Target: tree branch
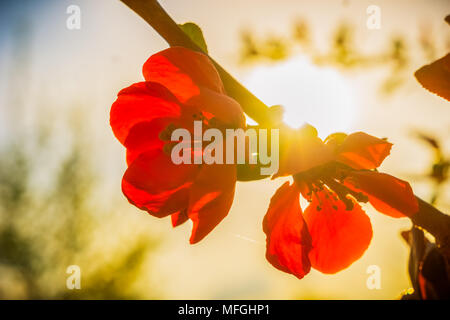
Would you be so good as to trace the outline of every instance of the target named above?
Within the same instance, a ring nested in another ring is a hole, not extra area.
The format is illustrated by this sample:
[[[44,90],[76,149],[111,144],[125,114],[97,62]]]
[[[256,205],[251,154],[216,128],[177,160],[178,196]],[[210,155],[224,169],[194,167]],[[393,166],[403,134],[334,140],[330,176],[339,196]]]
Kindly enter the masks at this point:
[[[178,26],[174,20],[166,13],[156,0],[120,0],[148,23],[167,41],[170,46],[182,46],[197,51],[203,52]],[[215,65],[221,77],[228,95],[232,97],[240,103],[245,113],[261,125],[270,125],[272,121],[272,114],[271,109],[261,101],[242,85],[217,63],[211,58]],[[437,244],[447,256],[448,261],[450,261],[450,217],[419,198],[417,198],[419,202],[419,211],[411,219],[414,224],[422,228],[432,234],[435,238]]]
[[[418,201],[419,205],[419,210],[411,219],[414,224],[419,227],[424,229],[435,237],[437,245],[444,250],[449,260],[450,258],[450,216],[447,215],[441,212],[431,205],[418,197],[416,197]]]

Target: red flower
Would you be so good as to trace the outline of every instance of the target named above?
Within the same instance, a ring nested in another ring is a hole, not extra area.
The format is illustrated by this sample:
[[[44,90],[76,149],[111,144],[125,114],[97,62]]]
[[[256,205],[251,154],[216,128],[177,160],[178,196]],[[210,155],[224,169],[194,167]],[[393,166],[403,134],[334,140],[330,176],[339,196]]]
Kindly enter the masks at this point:
[[[350,135],[340,134],[331,135],[321,147],[313,133],[309,132],[315,142],[314,152],[324,147],[328,150],[321,157],[318,153],[318,166],[312,167],[313,159],[307,166],[305,171],[292,172],[294,179],[294,185],[287,182],[279,188],[272,198],[263,223],[263,229],[267,237],[266,257],[273,266],[281,270],[292,274],[301,279],[312,267],[324,273],[335,273],[350,266],[353,262],[360,258],[368,247],[372,237],[372,229],[370,221],[358,202],[369,202],[380,212],[393,217],[411,216],[418,211],[418,204],[408,183],[392,176],[374,171],[390,152],[391,144],[381,139],[359,132]],[[303,214],[299,202],[300,194],[310,203]],[[282,158],[280,167],[286,167],[287,160]],[[324,164],[327,159],[333,159]]]
[[[180,47],[175,47],[160,52],[150,57],[143,66],[144,82],[136,83],[120,91],[117,100],[113,103],[110,114],[110,123],[116,138],[127,148],[127,168],[122,181],[122,189],[129,202],[156,217],[171,216],[173,226],[180,225],[188,219],[192,219],[193,227],[190,242],[195,243],[203,239],[227,214],[233,201],[236,178],[236,165],[212,165],[185,164],[175,165],[170,158],[170,150],[176,142],[170,141],[172,131],[176,128],[185,128],[192,132],[194,120],[201,120],[203,127],[238,128],[245,126],[245,117],[239,104],[226,95],[221,79],[212,63],[206,55]]]
[[[414,74],[416,78],[423,87],[449,101],[450,101],[450,53],[441,58],[429,64],[422,67],[418,70]],[[450,26],[450,15],[445,16],[445,20]]]

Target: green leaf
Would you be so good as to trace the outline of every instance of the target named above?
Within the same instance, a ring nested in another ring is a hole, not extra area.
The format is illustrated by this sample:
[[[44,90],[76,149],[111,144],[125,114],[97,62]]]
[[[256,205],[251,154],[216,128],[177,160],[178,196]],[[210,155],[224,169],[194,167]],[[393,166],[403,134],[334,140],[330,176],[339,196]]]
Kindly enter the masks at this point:
[[[189,38],[206,53],[208,53],[206,42],[205,42],[202,31],[200,27],[194,23],[190,22],[186,23],[178,26],[189,36]]]

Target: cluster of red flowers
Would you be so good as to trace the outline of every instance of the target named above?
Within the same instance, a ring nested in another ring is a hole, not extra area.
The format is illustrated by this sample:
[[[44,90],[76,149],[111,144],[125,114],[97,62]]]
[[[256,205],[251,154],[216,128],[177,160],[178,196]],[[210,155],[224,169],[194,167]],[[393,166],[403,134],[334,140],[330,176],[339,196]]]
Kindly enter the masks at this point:
[[[173,226],[178,226],[189,219],[194,222],[190,242],[195,243],[201,240],[225,218],[232,204],[237,176],[237,166],[230,164],[173,164],[170,157],[170,150],[176,142],[170,141],[171,133],[175,128],[193,129],[193,120],[201,120],[204,126],[218,128],[245,128],[245,117],[240,105],[226,94],[220,77],[212,63],[206,55],[176,46],[160,52],[150,57],[143,67],[145,82],[136,83],[120,91],[111,109],[110,122],[115,136],[126,147],[128,168],[123,176],[122,189],[129,202],[156,217],[171,216]],[[378,211],[393,217],[412,216],[418,209],[417,202],[408,183],[375,170],[390,152],[391,143],[360,132],[351,134],[335,134],[322,141],[313,127],[307,126],[298,130],[283,128],[280,137],[280,165],[278,173],[274,177],[292,175],[293,183],[288,182],[281,186],[272,198],[263,223],[263,229],[267,236],[267,259],[276,268],[302,278],[312,267],[324,273],[334,273],[347,267],[361,256],[367,248],[372,238],[371,222],[358,203],[368,201]],[[303,213],[300,205],[300,195],[311,203]]]

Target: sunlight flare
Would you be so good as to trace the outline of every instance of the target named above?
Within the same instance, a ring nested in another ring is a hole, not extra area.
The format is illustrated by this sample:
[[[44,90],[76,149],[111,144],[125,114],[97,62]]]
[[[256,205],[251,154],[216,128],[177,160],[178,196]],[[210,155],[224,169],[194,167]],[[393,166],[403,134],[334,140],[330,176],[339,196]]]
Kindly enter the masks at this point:
[[[244,80],[244,84],[257,96],[268,105],[281,105],[285,108],[284,121],[293,128],[299,127],[305,123],[309,123],[317,128],[321,138],[325,138],[330,133],[341,131],[347,131],[351,126],[356,114],[355,99],[351,86],[342,74],[331,68],[325,68],[314,65],[309,59],[303,56],[296,56],[286,61],[276,64],[256,67]]]

